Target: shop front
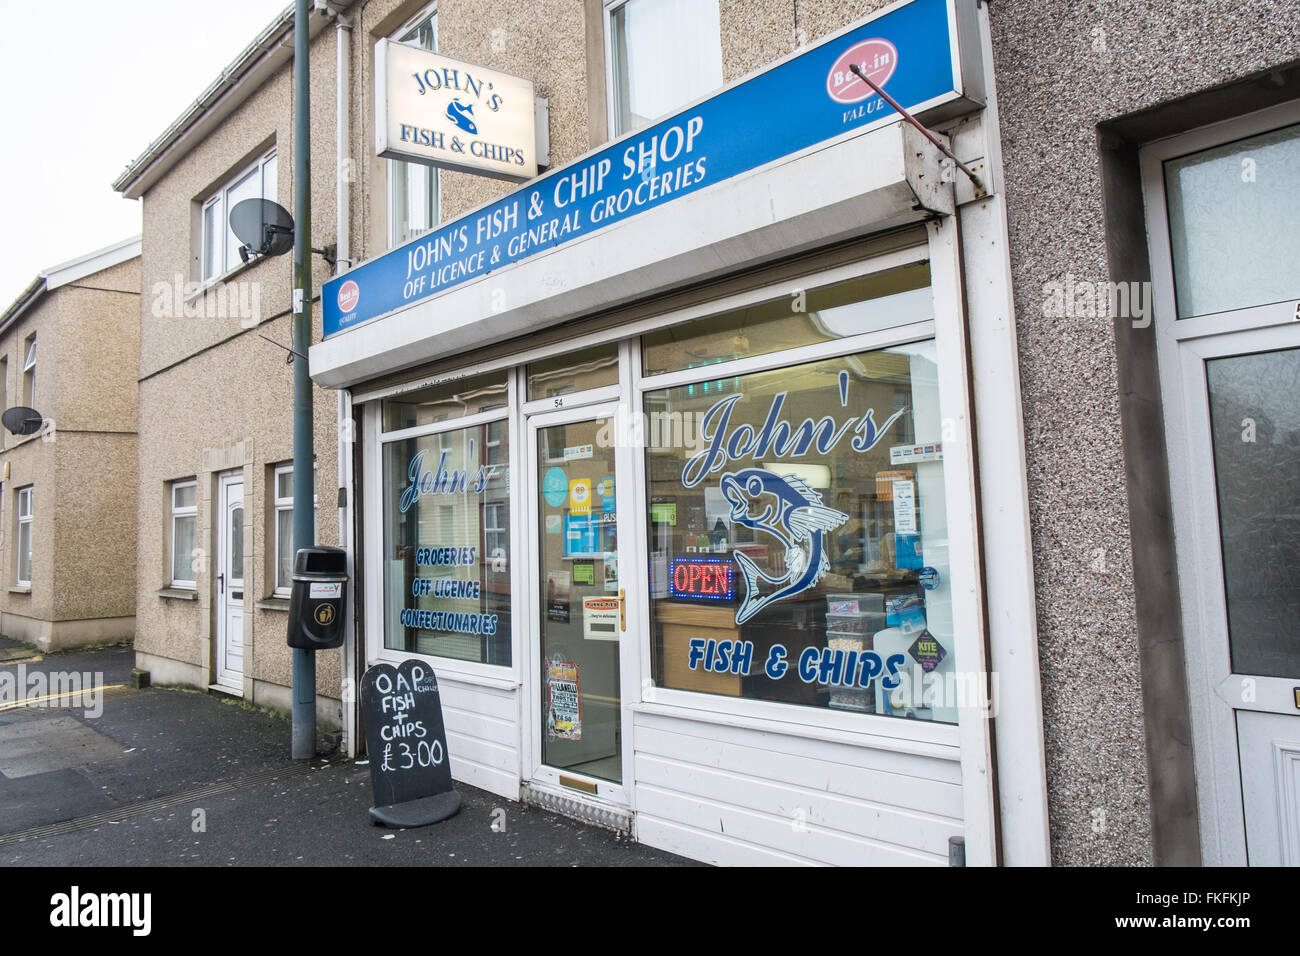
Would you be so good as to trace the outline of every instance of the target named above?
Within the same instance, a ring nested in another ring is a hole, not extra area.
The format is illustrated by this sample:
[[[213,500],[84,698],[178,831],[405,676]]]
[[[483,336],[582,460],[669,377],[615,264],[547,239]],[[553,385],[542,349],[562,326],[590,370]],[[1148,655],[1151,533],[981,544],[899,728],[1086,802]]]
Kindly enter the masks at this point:
[[[346,391],[343,418],[360,426],[350,481],[359,610],[349,676],[373,662],[426,658],[437,670],[456,780],[630,830],[641,841],[699,859],[730,863],[985,864],[1045,849],[1040,719],[994,725],[1002,700],[1037,718],[1031,608],[1002,569],[990,579],[980,553],[1024,528],[1023,458],[1000,437],[1020,435],[1014,385],[980,391],[975,380],[1015,366],[1005,322],[974,333],[975,317],[994,310],[1006,257],[997,204],[954,176],[943,155],[869,93],[835,80],[835,68],[867,51],[893,59],[883,78],[932,125],[947,124],[959,155],[992,175],[972,6],[922,0],[897,6],[645,130],[611,144],[326,285],[326,339],[311,350],[314,380]],[[781,103],[817,95],[810,117],[774,139]],[[994,744],[1024,744],[1021,766],[995,774]],[[1016,794],[1026,808],[1017,822],[998,823],[997,802]],[[982,488],[979,450],[1004,450]],[[770,93],[772,110],[749,108]]]

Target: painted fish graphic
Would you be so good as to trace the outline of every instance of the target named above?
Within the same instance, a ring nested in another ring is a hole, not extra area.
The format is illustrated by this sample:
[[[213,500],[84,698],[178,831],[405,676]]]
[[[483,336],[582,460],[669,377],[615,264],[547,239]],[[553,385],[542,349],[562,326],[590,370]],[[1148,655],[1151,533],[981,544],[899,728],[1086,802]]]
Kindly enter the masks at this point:
[[[464,104],[458,99],[453,99],[448,105],[446,112],[447,119],[461,129],[470,134],[477,134],[477,127],[472,118],[473,110],[473,104]]]
[[[822,496],[802,479],[794,475],[781,476],[762,469],[748,468],[721,476],[719,487],[732,509],[730,515],[732,521],[773,536],[784,546],[786,575],[775,577],[764,572],[743,552],[733,553],[746,584],[746,595],[735,616],[736,624],[743,624],[769,604],[791,597],[813,586],[830,569],[823,547],[823,535],[847,522],[848,515],[822,504]],[[760,594],[760,582],[778,586],[774,590]]]

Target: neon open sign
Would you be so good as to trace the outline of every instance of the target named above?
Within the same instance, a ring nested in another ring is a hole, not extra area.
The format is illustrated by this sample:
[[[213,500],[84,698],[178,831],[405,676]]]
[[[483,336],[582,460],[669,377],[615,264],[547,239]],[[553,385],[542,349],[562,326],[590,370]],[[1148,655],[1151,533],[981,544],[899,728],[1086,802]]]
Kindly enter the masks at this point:
[[[733,601],[735,596],[733,576],[733,566],[730,558],[714,557],[679,557],[671,560],[669,590],[670,597],[685,600]]]

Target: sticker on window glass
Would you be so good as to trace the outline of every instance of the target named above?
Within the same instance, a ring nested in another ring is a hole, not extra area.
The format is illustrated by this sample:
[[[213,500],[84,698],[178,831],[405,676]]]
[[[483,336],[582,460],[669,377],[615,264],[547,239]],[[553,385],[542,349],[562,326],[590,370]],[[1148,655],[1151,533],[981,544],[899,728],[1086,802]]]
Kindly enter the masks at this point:
[[[614,477],[608,476],[599,481],[598,487],[598,492],[601,496],[602,510],[605,514],[614,514],[616,509]]]
[[[570,595],[571,587],[569,571],[560,571],[552,570],[547,572],[547,588],[546,599],[548,620],[564,623],[568,623],[570,619]]]
[[[618,641],[620,609],[620,599],[616,597],[597,597],[583,599],[584,639],[589,640]]]
[[[550,507],[559,507],[563,505],[568,493],[569,486],[567,476],[563,469],[557,466],[549,469],[544,475],[542,488],[545,501]]]
[[[914,658],[926,674],[936,669],[947,655],[946,651],[927,629],[918,636],[909,649],[909,654]]]
[[[591,484],[590,479],[571,479],[569,483],[569,506],[571,514],[580,516],[589,514],[591,503]]]

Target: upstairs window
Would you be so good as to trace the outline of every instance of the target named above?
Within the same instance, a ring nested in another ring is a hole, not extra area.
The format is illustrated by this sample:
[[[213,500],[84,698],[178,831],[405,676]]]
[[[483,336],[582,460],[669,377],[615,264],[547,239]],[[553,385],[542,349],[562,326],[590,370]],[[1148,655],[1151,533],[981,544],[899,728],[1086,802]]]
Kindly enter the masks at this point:
[[[205,200],[202,205],[200,251],[200,278],[203,283],[216,279],[238,266],[242,260],[238,251],[242,244],[231,229],[229,221],[230,212],[237,203],[250,198],[277,199],[277,164],[275,151],[273,150],[241,170]]]
[[[25,356],[23,370],[23,404],[30,408],[35,408],[36,392],[36,335],[32,334],[26,341],[24,351]]]
[[[606,2],[610,37],[608,61],[612,132],[614,138],[641,128],[722,86],[723,81],[718,0],[631,0]]]
[[[393,248],[433,228],[438,223],[439,199],[437,170],[423,164],[388,160],[388,199],[389,247]],[[436,33],[436,7],[429,7],[396,33],[394,38],[399,42],[432,52],[437,50]]]

